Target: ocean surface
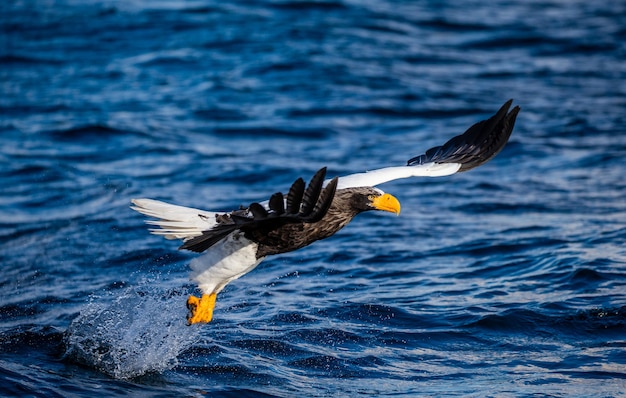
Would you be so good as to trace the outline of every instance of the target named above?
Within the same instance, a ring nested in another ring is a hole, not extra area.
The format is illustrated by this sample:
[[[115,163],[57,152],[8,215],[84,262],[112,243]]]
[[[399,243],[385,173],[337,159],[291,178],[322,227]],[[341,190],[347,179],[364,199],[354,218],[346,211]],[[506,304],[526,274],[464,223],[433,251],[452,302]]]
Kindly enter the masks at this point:
[[[626,2],[576,0],[486,1],[294,1],[188,1],[10,0],[0,6],[0,395],[25,397],[378,396],[526,397],[625,396],[626,376]],[[292,181],[327,166],[331,177],[400,164],[445,141],[492,114],[510,97],[522,108],[510,142],[496,158],[480,168],[448,177],[398,180],[380,187],[402,201],[402,215],[364,213],[333,237],[296,252],[269,258],[251,273],[227,286],[218,299],[212,324],[186,327],[186,296],[199,291],[188,279],[188,263],[195,255],[177,251],[178,243],[149,234],[143,217],[129,208],[131,198],[147,197],[198,208],[228,211],[288,189]]]

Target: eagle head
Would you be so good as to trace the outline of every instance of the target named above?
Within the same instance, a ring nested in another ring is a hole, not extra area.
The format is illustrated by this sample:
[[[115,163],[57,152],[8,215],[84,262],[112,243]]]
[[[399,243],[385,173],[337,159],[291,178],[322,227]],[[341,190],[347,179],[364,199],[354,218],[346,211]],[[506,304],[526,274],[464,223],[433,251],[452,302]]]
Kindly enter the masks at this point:
[[[371,187],[346,188],[346,191],[350,191],[350,206],[358,212],[373,210],[380,210],[394,213],[397,215],[400,213],[401,207],[397,198],[390,194],[384,192],[379,189]]]

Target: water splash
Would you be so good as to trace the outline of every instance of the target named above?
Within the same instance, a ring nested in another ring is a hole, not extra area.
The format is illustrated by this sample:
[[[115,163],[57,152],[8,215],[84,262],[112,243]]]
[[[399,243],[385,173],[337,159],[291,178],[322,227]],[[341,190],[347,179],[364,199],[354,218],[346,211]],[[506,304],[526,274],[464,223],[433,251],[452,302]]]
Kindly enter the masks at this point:
[[[199,328],[187,327],[185,315],[184,297],[182,293],[151,286],[128,287],[114,298],[113,302],[108,301],[104,304],[93,301],[70,325],[66,333],[66,358],[97,369],[115,378],[127,379],[153,372],[162,372],[177,365],[179,354],[191,346],[198,336]]]

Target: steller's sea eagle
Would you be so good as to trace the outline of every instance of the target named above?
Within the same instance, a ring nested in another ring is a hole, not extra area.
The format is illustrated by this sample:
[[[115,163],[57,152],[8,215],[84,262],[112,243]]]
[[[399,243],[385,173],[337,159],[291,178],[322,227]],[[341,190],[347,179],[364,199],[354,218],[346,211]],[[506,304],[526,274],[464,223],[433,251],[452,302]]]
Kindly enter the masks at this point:
[[[405,166],[389,167],[346,176],[325,181],[326,168],[319,170],[307,184],[300,178],[293,183],[287,194],[275,193],[267,202],[251,204],[247,207],[227,213],[206,211],[174,205],[150,199],[132,199],[132,209],[158,220],[151,220],[146,223],[159,227],[150,231],[169,239],[183,239],[181,248],[204,254],[191,261],[192,277],[203,293],[200,298],[191,295],[187,301],[189,324],[211,322],[217,294],[230,282],[253,270],[266,256],[292,251],[331,236],[345,226],[359,213],[371,210],[379,210],[400,214],[400,203],[395,197],[374,187],[387,181],[416,176],[444,176],[468,170],[483,164],[498,154],[508,141],[520,108],[516,106],[509,112],[513,100],[509,100],[489,119],[476,123],[464,133],[451,139],[443,145],[429,149],[423,154],[409,160]]]

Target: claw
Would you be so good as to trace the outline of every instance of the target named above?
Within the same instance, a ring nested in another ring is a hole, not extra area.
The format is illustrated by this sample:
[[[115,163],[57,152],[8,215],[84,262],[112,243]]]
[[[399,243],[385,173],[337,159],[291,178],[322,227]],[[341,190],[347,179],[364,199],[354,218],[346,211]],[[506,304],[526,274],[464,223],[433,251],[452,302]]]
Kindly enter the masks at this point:
[[[189,309],[189,313],[187,316],[188,326],[197,323],[206,323],[211,322],[217,294],[213,293],[209,295],[203,294],[201,298],[190,295],[187,301],[187,308]]]

